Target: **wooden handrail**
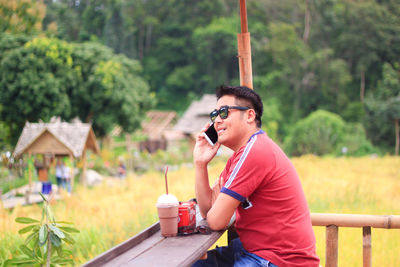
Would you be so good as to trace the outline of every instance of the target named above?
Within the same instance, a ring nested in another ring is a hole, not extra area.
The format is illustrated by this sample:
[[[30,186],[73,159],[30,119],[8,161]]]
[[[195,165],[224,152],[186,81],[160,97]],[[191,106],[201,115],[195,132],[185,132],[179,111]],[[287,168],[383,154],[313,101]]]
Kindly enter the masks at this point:
[[[341,227],[362,227],[367,226],[377,228],[396,229],[400,229],[400,215],[370,215],[348,214],[341,214],[319,213],[311,213],[311,218],[313,226],[324,226],[335,225]]]
[[[337,267],[338,259],[338,227],[363,227],[363,267],[372,267],[372,261],[371,252],[372,250],[371,227],[377,228],[394,229],[400,229],[400,215],[370,215],[348,214],[333,214],[311,213],[312,226],[326,226],[326,263],[325,267]]]

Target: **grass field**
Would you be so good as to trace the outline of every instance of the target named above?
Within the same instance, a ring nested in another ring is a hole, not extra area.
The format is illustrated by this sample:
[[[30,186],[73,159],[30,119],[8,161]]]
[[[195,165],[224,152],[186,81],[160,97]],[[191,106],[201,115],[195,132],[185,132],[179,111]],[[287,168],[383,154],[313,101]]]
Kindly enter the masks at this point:
[[[159,172],[149,172],[140,176],[131,175],[124,181],[108,181],[97,187],[90,189],[79,187],[71,197],[65,196],[65,200],[54,203],[52,207],[56,218],[74,222],[81,233],[75,236],[77,242],[73,248],[75,264],[79,265],[128,238],[157,221],[155,202],[158,196],[164,192],[164,175]],[[312,156],[291,159],[299,173],[311,212],[330,213],[373,214],[379,215],[394,214],[400,215],[400,157],[368,158],[320,158]],[[0,261],[10,257],[24,240],[17,232],[22,227],[13,221],[19,216],[28,216],[40,219],[39,207],[35,205],[27,207],[17,207],[10,212],[0,207]],[[372,260],[374,266],[400,266],[400,230],[388,230],[372,229]],[[339,266],[362,266],[362,228],[339,228]],[[183,166],[176,169],[170,168],[169,175],[169,190],[181,200],[186,200],[194,197],[194,172],[192,166]],[[317,241],[317,252],[324,266],[325,248],[325,227],[314,227]],[[212,182],[217,177],[224,166],[224,161],[221,159],[211,165],[209,171]],[[221,246],[226,243],[226,237],[222,237],[218,242]]]

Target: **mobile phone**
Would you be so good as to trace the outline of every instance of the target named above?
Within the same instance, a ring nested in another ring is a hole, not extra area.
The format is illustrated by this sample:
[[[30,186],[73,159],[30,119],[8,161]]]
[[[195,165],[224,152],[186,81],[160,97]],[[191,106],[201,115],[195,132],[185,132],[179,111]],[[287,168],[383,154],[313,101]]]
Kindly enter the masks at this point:
[[[203,134],[205,138],[211,146],[214,146],[215,144],[218,140],[218,134],[214,127],[214,124],[211,124],[208,129],[204,132],[203,133]]]

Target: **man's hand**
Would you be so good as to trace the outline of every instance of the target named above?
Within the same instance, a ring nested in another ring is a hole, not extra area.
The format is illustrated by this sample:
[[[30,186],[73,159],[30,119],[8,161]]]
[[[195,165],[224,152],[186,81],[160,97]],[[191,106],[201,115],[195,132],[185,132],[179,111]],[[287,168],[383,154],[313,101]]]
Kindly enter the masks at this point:
[[[203,164],[207,165],[213,158],[216,154],[220,146],[221,145],[217,142],[214,146],[212,146],[208,143],[203,135],[203,134],[210,125],[207,123],[200,133],[196,138],[196,142],[193,153],[194,161],[195,164]]]

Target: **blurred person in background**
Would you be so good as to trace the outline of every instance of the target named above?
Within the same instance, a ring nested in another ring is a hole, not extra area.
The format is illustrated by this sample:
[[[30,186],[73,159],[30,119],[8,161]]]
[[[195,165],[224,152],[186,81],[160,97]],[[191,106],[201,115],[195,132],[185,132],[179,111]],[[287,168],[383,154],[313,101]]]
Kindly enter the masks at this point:
[[[60,188],[65,188],[65,185],[63,177],[64,175],[64,164],[61,158],[57,158],[56,162],[55,171],[56,180],[59,192]]]
[[[63,177],[65,188],[70,195],[71,191],[71,169],[64,161],[63,166]]]

